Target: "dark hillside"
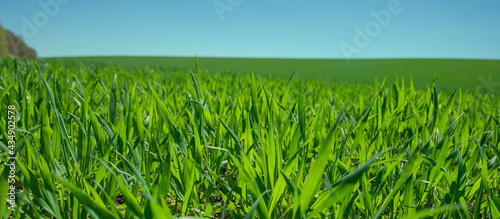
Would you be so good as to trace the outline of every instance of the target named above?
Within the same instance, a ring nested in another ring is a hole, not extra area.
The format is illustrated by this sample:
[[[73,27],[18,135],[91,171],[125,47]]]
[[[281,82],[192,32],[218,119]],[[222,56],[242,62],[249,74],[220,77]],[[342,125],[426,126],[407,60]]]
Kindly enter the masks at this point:
[[[28,47],[21,38],[15,35],[11,32],[5,29],[0,25],[0,57],[12,56],[14,57],[21,58],[36,59],[37,55],[36,51]]]

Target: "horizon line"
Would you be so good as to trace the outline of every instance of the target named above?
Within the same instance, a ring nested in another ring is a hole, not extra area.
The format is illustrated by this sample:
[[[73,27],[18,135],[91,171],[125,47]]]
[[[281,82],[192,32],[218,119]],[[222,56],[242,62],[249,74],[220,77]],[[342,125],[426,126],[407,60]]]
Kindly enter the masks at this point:
[[[238,57],[222,56],[167,56],[145,55],[101,55],[89,56],[85,55],[83,56],[53,56],[39,57],[39,59],[46,59],[69,58],[107,58],[111,57],[122,58],[203,58],[218,59],[216,58],[225,59],[269,59],[292,60],[477,60],[496,61],[500,61],[500,57],[498,58],[472,58],[444,57],[373,57],[353,58],[349,59],[341,58],[310,57],[306,58],[290,57]]]

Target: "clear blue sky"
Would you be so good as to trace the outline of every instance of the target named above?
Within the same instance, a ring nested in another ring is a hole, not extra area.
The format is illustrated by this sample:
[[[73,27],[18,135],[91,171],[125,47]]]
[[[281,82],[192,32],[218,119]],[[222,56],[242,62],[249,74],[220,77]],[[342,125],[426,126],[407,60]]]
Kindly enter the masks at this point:
[[[299,58],[463,58],[500,59],[500,0],[473,1],[469,0],[384,0],[370,1],[353,0],[347,1],[307,0],[172,0],[168,1],[92,0],[80,1],[74,0],[0,1],[0,21],[4,27],[23,37],[31,47],[35,48],[41,57],[68,56],[138,55],[145,56],[258,57]],[[390,21],[377,22],[371,11],[383,14],[383,9],[391,15]],[[366,24],[371,36],[359,37],[366,33]],[[42,4],[49,4],[48,10],[44,10]],[[355,33],[356,26],[363,34]],[[58,10],[53,7],[56,2]]]

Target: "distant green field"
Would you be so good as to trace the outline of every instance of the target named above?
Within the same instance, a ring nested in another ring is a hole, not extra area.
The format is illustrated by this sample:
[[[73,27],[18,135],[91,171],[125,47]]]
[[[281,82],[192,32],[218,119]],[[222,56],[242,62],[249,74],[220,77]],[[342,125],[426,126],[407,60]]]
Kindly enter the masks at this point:
[[[395,74],[402,75],[408,80],[411,74],[417,87],[424,87],[432,83],[435,73],[437,77],[436,85],[440,88],[445,89],[463,88],[468,89],[476,89],[480,84],[492,91],[500,90],[500,60],[468,60],[446,59],[361,59],[348,61],[343,59],[274,59],[252,58],[201,58],[199,60],[200,68],[215,71],[238,72],[249,72],[253,71],[258,74],[273,75],[280,77],[288,77],[295,67],[303,79],[313,79],[322,78],[342,82],[356,82],[366,84],[374,84],[374,78],[382,79],[387,76],[390,81]],[[186,70],[195,68],[195,57],[68,57],[63,59],[86,63],[113,63],[125,66],[158,65]]]

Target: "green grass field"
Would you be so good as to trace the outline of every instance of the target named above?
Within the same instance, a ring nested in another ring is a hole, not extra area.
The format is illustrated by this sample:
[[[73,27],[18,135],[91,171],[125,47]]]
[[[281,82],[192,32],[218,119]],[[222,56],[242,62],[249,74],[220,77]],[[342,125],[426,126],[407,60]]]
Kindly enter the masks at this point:
[[[381,59],[353,60],[349,61],[341,59],[262,59],[240,58],[199,58],[200,67],[212,71],[239,72],[254,72],[261,75],[270,75],[282,77],[288,77],[296,68],[303,79],[327,79],[339,82],[352,82],[373,85],[375,77],[381,80],[387,76],[389,81],[393,80],[395,73],[408,79],[412,76],[416,86],[420,88],[425,88],[433,83],[434,75],[438,76],[436,83],[440,89],[452,90],[456,88],[475,89],[481,84],[493,90],[500,90],[500,60],[479,60],[413,59]],[[155,65],[190,70],[195,70],[195,58],[167,57],[76,57],[61,59],[89,63],[113,63],[123,66],[134,66]]]
[[[0,63],[0,152],[3,164],[9,156],[15,156],[14,181],[10,183],[11,167],[0,165],[0,200],[9,200],[15,196],[16,212],[9,209],[11,203],[0,202],[1,217],[28,218],[169,218],[190,216],[206,218],[365,218],[500,218],[499,178],[500,98],[494,93],[458,89],[454,91],[441,90],[440,83],[417,89],[413,80],[399,77],[389,81],[364,79],[367,83],[337,83],[324,80],[320,74],[305,81],[306,73],[295,74],[287,66],[280,78],[246,74],[227,74],[220,71],[205,71],[208,61],[200,59],[201,71],[195,65],[192,72],[150,67],[140,63],[126,62],[134,66],[80,63],[70,62],[18,61],[4,58]],[[464,61],[470,68],[489,64],[493,70],[496,61]],[[441,83],[467,84],[467,80],[441,81]],[[369,71],[369,61],[358,61],[367,63],[356,68]],[[246,68],[234,63],[226,69]],[[387,67],[382,60],[379,66]]]

